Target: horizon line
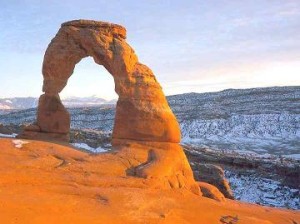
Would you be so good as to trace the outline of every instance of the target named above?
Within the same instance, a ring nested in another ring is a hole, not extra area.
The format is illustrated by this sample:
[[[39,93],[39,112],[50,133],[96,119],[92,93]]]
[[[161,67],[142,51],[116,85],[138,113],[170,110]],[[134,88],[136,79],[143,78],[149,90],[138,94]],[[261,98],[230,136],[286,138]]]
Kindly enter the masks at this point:
[[[190,93],[203,94],[208,93],[206,94],[233,90],[246,90],[259,89],[278,88],[292,88],[299,87],[300,89],[300,85],[296,85],[280,86],[277,85],[273,86],[258,87],[242,88],[226,88],[221,90],[211,91],[195,92],[195,91],[179,93],[169,95],[165,95],[166,97],[178,95],[188,94]],[[108,101],[118,100],[117,99],[119,98],[108,99],[104,98],[99,96],[99,97],[95,94],[88,96],[73,96],[61,97],[61,100],[65,100],[73,97],[82,98],[94,97]],[[0,95],[0,99],[22,98],[39,98],[40,95],[38,96],[21,96],[5,97],[1,97]],[[45,93],[40,94],[42,95]]]

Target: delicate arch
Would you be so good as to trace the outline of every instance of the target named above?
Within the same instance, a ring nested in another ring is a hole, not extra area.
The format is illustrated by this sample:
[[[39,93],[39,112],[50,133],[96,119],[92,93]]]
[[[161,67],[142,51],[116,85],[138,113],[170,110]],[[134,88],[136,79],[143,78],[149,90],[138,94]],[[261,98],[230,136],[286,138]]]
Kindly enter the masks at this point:
[[[27,135],[37,138],[51,138],[63,140],[68,140],[68,135],[70,127],[70,119],[69,114],[60,101],[59,94],[67,84],[68,79],[72,75],[75,65],[84,57],[91,56],[97,64],[104,66],[114,78],[115,86],[115,90],[119,97],[116,108],[116,114],[113,132],[113,139],[127,139],[144,141],[165,142],[180,142],[180,131],[178,123],[168,104],[160,86],[152,72],[148,67],[138,62],[138,59],[134,51],[126,42],[126,31],[124,27],[114,24],[109,23],[84,20],[75,20],[63,24],[57,34],[47,48],[44,59],[42,72],[44,77],[43,88],[44,94],[40,97],[38,109],[37,121],[36,125],[30,127],[25,130],[23,137]]]

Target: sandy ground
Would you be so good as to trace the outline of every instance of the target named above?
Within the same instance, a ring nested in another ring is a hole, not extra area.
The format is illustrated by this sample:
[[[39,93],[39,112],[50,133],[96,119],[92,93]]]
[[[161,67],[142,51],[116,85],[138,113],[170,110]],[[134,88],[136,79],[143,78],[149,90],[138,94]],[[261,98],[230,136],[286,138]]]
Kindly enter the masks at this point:
[[[103,224],[126,223],[179,223],[216,224],[221,223],[256,224],[283,224],[287,223],[294,224],[300,224],[300,212],[259,206],[228,200],[220,202],[193,194],[183,189],[161,189],[159,185],[155,185],[155,180],[148,180],[126,175],[125,168],[127,164],[114,153],[107,153],[99,155],[92,155],[67,146],[43,142],[26,140],[28,144],[14,144],[12,139],[0,139],[0,223],[99,223]]]

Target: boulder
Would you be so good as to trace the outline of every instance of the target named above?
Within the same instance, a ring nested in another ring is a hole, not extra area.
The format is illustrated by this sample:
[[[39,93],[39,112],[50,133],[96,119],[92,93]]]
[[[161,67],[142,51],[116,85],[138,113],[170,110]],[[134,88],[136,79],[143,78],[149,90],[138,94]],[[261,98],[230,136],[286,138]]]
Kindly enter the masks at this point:
[[[225,200],[225,196],[220,192],[218,188],[210,184],[203,182],[198,182],[199,186],[204,197],[207,197],[215,200],[220,202],[224,202]]]
[[[222,168],[216,165],[210,164],[205,164],[197,163],[194,168],[195,172],[194,172],[196,180],[199,181],[208,183],[218,188],[226,198],[233,199],[234,199],[234,197],[229,185],[228,181],[225,179],[224,172]]]

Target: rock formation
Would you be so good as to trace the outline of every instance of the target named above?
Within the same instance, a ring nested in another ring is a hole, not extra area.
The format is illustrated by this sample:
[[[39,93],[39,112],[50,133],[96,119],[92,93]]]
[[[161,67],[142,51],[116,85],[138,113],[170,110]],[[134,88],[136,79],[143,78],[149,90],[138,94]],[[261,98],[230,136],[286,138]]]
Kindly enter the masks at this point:
[[[194,172],[196,180],[208,183],[216,187],[220,190],[225,197],[230,199],[234,199],[234,197],[229,185],[228,181],[225,179],[224,170],[220,167],[216,165],[212,164],[202,164],[198,164],[197,163],[195,168],[196,172]]]
[[[125,28],[114,24],[91,21],[80,20],[64,23],[46,51],[43,67],[44,82],[43,87],[44,94],[40,97],[36,124],[28,126],[19,137],[51,140],[68,141],[70,125],[70,116],[62,104],[59,95],[73,71],[76,64],[84,57],[92,56],[97,64],[103,65],[113,76],[115,81],[115,89],[119,96],[113,133],[112,152],[94,155],[57,144],[35,141],[12,140],[8,139],[0,140],[1,149],[0,160],[0,199],[2,203],[0,207],[1,221],[8,223],[19,221],[26,223],[142,223],[212,223],[254,223],[272,223],[276,224],[295,223],[299,216],[297,213],[271,209],[259,208],[228,200],[214,187],[205,183],[197,183],[194,179],[192,170],[180,145],[180,130],[176,119],[169,107],[161,88],[150,69],[140,63],[131,47],[125,42],[126,34]],[[202,194],[199,185],[207,196],[223,203],[218,203],[210,199],[196,196]]]
[[[163,188],[184,188],[196,194],[201,195],[199,187],[194,179],[192,171],[184,153],[179,144],[181,136],[179,125],[169,106],[160,86],[152,72],[147,66],[140,63],[134,51],[126,42],[126,30],[122,26],[110,23],[82,20],[77,20],[64,23],[48,47],[45,53],[42,72],[44,80],[43,85],[43,93],[39,100],[37,119],[36,123],[27,127],[19,137],[22,138],[65,141],[69,141],[70,121],[70,115],[62,104],[59,94],[64,88],[73,72],[75,65],[84,57],[91,56],[97,64],[104,66],[114,78],[116,92],[119,96],[116,108],[116,112],[112,138],[113,148],[118,151],[117,156],[121,157],[130,162],[130,168],[126,168],[126,174],[156,180],[152,183]]]
[[[92,154],[61,145],[38,141],[24,140],[0,139],[1,150],[0,155],[0,211],[1,223],[28,223],[33,224],[48,223],[97,224],[101,223],[118,224],[182,224],[186,223],[193,224],[237,223],[242,224],[291,224],[300,223],[300,212],[296,211],[272,208],[244,203],[237,201],[224,199],[220,193],[211,185],[199,183],[204,194],[217,200],[197,196],[182,189],[165,190],[164,185],[169,186],[168,181],[149,178],[137,178],[131,175],[135,172],[134,168],[140,163],[140,159],[146,159],[148,152],[144,147],[135,143],[129,143],[127,147],[112,153]],[[176,161],[169,171],[171,172],[183,165],[184,161],[180,162],[175,156]],[[185,179],[181,172],[178,178]],[[169,182],[176,185],[176,180]],[[129,158],[126,154],[135,155]]]
[[[126,42],[126,30],[122,26],[110,23],[82,20],[77,20],[64,23],[54,38],[49,45],[45,53],[42,72],[44,77],[43,88],[44,93],[40,98],[39,102],[37,122],[34,128],[30,127],[23,133],[22,137],[36,138],[41,139],[50,138],[67,141],[69,137],[70,121],[69,115],[62,104],[59,95],[66,85],[68,80],[72,74],[75,66],[82,58],[91,56],[97,64],[102,65],[107,69],[114,78],[115,86],[115,90],[119,97],[117,104],[113,135],[113,139],[128,139],[142,141],[169,142],[178,143],[180,140],[180,131],[178,123],[168,104],[160,86],[152,72],[147,66],[140,63],[134,51]]]
[[[209,184],[205,182],[198,182],[200,188],[202,193],[203,193],[203,196],[213,199],[218,201],[223,202],[225,201],[225,196],[220,192],[218,188],[213,185]]]

